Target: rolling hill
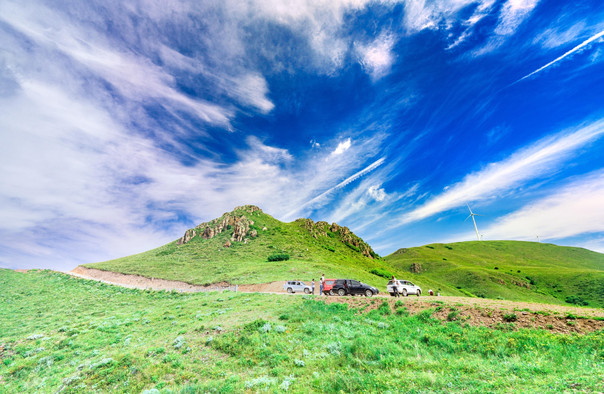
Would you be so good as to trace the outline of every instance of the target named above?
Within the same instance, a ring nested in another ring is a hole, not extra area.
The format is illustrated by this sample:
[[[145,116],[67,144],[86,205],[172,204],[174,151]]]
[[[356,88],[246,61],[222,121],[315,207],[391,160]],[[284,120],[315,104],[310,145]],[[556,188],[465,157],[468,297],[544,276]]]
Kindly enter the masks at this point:
[[[393,271],[404,274],[405,278],[418,283],[426,290],[430,288],[441,293],[490,298],[500,298],[512,300],[557,303],[566,303],[604,307],[604,255],[581,248],[560,246],[544,243],[512,241],[472,241],[447,244],[432,244],[419,247],[400,249],[385,258]]]
[[[432,244],[419,247],[400,249],[385,258],[379,257],[368,244],[345,227],[301,218],[288,224],[275,219],[256,206],[246,205],[224,214],[220,217],[187,230],[181,238],[158,248],[139,254],[104,262],[83,265],[84,267],[147,277],[181,281],[201,285],[224,282],[235,284],[255,284],[292,279],[317,280],[323,272],[328,277],[355,278],[385,290],[385,279],[394,274],[399,278],[410,280],[420,285],[426,294],[431,289],[444,295],[478,297],[522,301],[585,305],[604,308],[604,255],[584,249],[543,243],[512,241],[477,241],[446,244]],[[278,260],[286,254],[289,260]]]
[[[243,284],[263,283],[291,279],[318,280],[323,272],[328,277],[352,277],[377,285],[383,284],[384,279],[371,273],[371,271],[383,272],[387,267],[385,261],[375,254],[371,247],[345,227],[324,222],[314,222],[309,219],[299,219],[290,223],[284,223],[265,213],[256,206],[246,205],[224,214],[220,217],[187,230],[181,238],[158,248],[139,254],[104,262],[83,265],[84,267],[149,277],[183,281],[194,284],[206,284],[224,282]],[[285,254],[290,258],[284,261],[269,261],[269,257],[276,259]]]

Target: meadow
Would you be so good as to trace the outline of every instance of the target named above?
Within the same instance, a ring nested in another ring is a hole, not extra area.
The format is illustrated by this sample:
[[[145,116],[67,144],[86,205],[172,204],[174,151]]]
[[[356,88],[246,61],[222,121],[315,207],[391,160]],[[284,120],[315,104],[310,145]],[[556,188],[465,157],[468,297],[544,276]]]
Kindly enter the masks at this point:
[[[516,329],[512,322],[495,329],[471,326],[461,321],[442,322],[434,319],[432,309],[410,315],[403,299],[392,307],[376,298],[376,309],[365,313],[338,303],[326,304],[314,297],[235,293],[179,293],[126,289],[49,271],[31,271],[26,274],[0,269],[0,392],[164,392],[169,393],[266,391],[275,392],[389,392],[463,391],[472,392],[552,392],[576,390],[604,391],[604,333],[600,331],[582,335],[555,334],[546,330]]]
[[[146,252],[109,261],[84,265],[84,267],[147,277],[181,281],[197,285],[205,285],[223,282],[234,284],[255,284],[296,279],[305,280],[318,279],[324,272],[327,278],[355,278],[385,291],[386,280],[393,275],[416,283],[426,292],[431,289],[444,295],[474,297],[597,307],[604,307],[604,254],[593,252],[585,249],[533,242],[507,241],[480,241],[445,244],[433,244],[399,250],[383,258],[376,255],[365,257],[356,246],[350,243],[351,238],[365,243],[353,234],[348,237],[337,231],[333,232],[327,223],[301,219],[288,223],[282,222],[261,211],[250,212],[241,208],[225,215],[246,217],[255,222],[249,229],[257,231],[257,236],[247,238],[246,242],[232,242],[230,247],[223,246],[231,237],[233,230],[227,230],[210,239],[195,236],[187,244],[179,245],[175,241]],[[270,261],[272,256],[288,255],[289,259],[284,261]]]

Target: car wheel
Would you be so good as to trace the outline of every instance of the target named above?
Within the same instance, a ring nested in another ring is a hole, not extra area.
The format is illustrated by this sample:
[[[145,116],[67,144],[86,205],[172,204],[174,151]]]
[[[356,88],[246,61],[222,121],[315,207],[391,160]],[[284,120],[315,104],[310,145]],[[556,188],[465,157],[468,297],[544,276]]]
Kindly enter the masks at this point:
[[[344,296],[346,295],[346,291],[343,289],[339,289],[338,291],[338,295],[340,296]]]
[[[402,295],[406,297],[407,295],[408,297],[407,289],[403,289],[402,294]]]
[[[417,296],[419,297],[421,294],[421,290],[417,290]]]
[[[365,296],[368,297],[369,297],[373,296],[373,292],[370,290],[366,290],[365,292]]]
[[[287,288],[287,292],[291,294],[292,292],[293,294],[293,289],[290,287],[291,288]]]
[[[334,290],[329,290],[328,294],[331,296],[334,296],[335,295],[333,291]]]
[[[305,294],[309,294],[310,292],[311,291],[307,288],[305,288],[304,291]]]

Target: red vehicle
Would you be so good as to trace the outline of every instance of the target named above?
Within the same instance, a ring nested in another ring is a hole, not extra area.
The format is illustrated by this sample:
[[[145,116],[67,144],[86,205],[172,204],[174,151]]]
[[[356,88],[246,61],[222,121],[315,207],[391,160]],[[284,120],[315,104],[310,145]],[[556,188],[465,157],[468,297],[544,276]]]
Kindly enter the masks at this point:
[[[333,291],[332,290],[333,287],[335,282],[335,279],[325,279],[324,284],[323,290],[323,294],[328,295],[334,295]]]

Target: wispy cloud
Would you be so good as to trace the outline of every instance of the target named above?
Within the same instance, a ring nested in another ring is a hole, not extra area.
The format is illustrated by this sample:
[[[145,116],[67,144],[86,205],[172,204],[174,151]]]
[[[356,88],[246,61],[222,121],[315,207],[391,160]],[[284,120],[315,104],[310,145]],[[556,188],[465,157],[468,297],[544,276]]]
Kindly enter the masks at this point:
[[[428,200],[426,203],[406,214],[401,219],[399,225],[420,220],[461,205],[468,201],[482,200],[501,192],[507,191],[539,176],[555,171],[562,161],[578,149],[600,137],[604,134],[604,120],[600,120],[573,131],[567,131],[541,140],[528,147],[518,151],[505,160],[489,164],[483,169],[477,172],[466,175],[463,180],[448,187],[445,192]]]
[[[540,0],[508,0],[502,8],[498,24],[494,31],[495,34],[505,36],[513,34],[519,26],[534,9]]]
[[[567,57],[580,50],[588,45],[604,36],[604,30],[603,30],[589,38],[573,48],[557,58],[543,66],[530,73],[519,79],[513,84],[515,84],[524,80],[552,66]]]
[[[388,73],[395,59],[393,52],[394,38],[390,33],[383,33],[371,43],[367,45],[357,44],[356,48],[359,55],[361,64],[371,76],[373,80],[377,80]]]
[[[524,207],[499,219],[494,223],[483,230],[484,235],[490,239],[502,239],[535,240],[537,235],[541,239],[556,240],[588,233],[597,233],[604,232],[604,209],[601,208],[604,195],[604,170],[600,170],[570,182],[546,197],[532,202]]]

